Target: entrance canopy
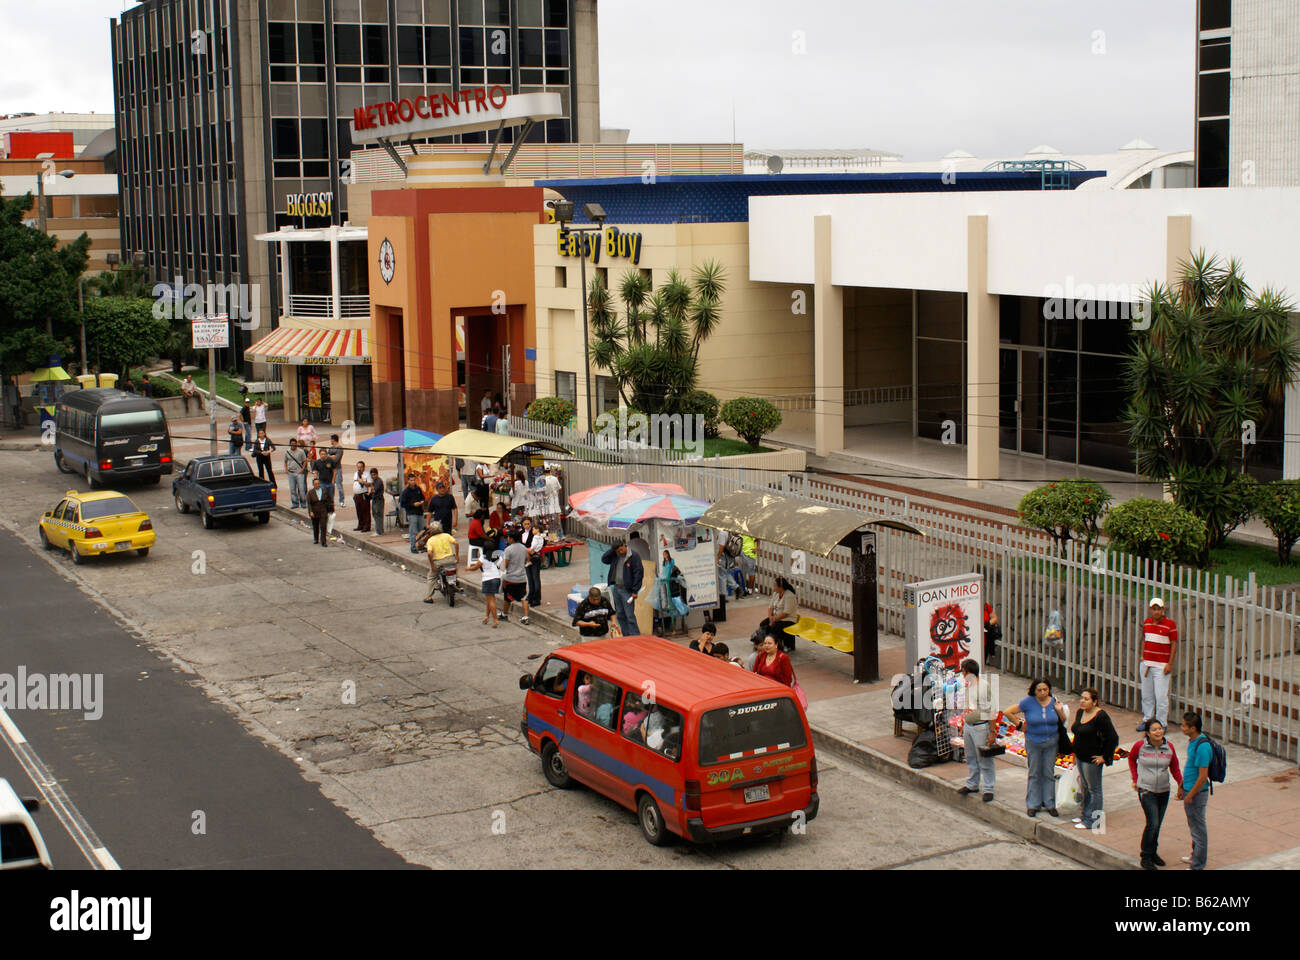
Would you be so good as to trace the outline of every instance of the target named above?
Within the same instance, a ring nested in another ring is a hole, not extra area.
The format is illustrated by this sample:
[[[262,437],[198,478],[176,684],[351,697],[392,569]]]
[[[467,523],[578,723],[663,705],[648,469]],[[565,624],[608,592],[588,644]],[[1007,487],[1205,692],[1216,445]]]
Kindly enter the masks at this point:
[[[245,356],[270,363],[308,365],[360,365],[371,364],[368,330],[355,328],[342,330],[280,327],[245,350]]]
[[[434,454],[494,464],[520,448],[527,447],[572,453],[567,449],[553,442],[513,437],[474,429],[460,429],[446,435],[436,443],[429,446],[416,448],[408,452]]]
[[[863,526],[882,526],[924,536],[921,530],[905,522],[881,517],[874,518],[843,508],[820,505],[772,493],[741,490],[726,494],[699,518],[700,524],[811,552],[824,557]]]

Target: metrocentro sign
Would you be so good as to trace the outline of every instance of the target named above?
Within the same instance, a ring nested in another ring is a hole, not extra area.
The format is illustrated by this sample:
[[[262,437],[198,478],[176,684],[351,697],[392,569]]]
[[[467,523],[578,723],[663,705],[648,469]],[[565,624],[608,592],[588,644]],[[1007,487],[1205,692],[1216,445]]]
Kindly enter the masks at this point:
[[[352,138],[354,142],[367,142],[408,136],[441,135],[475,132],[564,117],[559,93],[532,93],[511,95],[505,87],[494,86],[487,88],[465,88],[454,94],[431,94],[359,107],[354,110]]]

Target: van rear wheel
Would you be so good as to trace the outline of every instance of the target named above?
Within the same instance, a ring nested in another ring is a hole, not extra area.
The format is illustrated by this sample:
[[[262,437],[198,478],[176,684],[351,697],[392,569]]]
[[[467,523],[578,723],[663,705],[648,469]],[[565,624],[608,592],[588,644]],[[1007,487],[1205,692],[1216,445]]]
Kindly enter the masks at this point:
[[[648,842],[656,846],[663,846],[670,842],[671,837],[657,804],[651,795],[647,793],[642,793],[638,801],[638,818],[643,835]]]
[[[547,780],[552,786],[562,789],[566,789],[572,786],[572,780],[556,745],[552,741],[547,741],[542,750],[541,759],[544,775]]]

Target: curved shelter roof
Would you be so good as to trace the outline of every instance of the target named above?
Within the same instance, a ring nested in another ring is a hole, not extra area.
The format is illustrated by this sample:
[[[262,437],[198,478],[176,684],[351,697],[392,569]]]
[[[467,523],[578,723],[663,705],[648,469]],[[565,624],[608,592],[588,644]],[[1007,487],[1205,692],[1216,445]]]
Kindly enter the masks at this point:
[[[882,526],[924,536],[919,528],[900,520],[866,515],[847,509],[800,500],[773,493],[741,490],[729,493],[716,502],[697,522],[706,526],[738,533],[826,556],[838,545],[849,546],[850,536],[865,526]]]
[[[446,435],[436,443],[428,446],[413,448],[407,451],[414,453],[427,453],[460,458],[481,462],[495,463],[521,447],[527,447],[571,453],[567,448],[549,441],[515,437],[473,429],[460,429]]]

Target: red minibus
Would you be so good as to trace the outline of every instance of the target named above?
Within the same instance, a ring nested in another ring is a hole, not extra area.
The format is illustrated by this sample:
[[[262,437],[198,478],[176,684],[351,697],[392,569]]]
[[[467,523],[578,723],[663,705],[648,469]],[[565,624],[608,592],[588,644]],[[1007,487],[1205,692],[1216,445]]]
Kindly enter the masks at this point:
[[[633,637],[597,640],[557,650],[545,659],[534,676],[521,676],[520,687],[527,691],[521,727],[550,784],[565,789],[577,780],[637,813],[645,839],[658,846],[669,842],[672,833],[697,842],[724,840],[745,834],[774,833],[815,819],[819,806],[816,759],[807,720],[792,690],[780,683],[657,637]]]

